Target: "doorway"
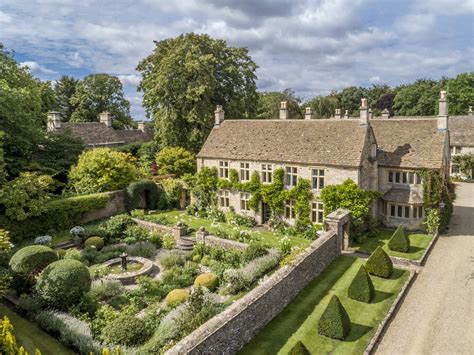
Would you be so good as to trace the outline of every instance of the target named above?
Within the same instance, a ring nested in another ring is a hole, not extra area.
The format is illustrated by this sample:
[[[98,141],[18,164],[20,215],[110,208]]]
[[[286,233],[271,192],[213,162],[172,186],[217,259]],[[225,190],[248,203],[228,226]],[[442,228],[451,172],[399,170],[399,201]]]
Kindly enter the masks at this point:
[[[266,224],[269,221],[271,213],[270,209],[268,206],[268,204],[262,201],[262,209],[261,207],[262,215],[262,224]]]

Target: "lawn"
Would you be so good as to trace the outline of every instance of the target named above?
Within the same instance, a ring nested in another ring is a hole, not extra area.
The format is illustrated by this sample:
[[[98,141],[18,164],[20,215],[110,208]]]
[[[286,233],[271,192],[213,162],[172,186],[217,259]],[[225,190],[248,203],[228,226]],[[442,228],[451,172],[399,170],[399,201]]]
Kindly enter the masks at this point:
[[[71,233],[70,235],[70,230],[71,228],[67,229],[52,233],[53,241],[52,240],[53,245],[72,240]],[[96,221],[92,221],[83,225],[80,226],[84,227],[87,231],[88,228],[94,228],[99,226],[105,221],[103,220],[98,220]]]
[[[376,290],[375,298],[370,305],[347,298],[347,290],[353,278],[364,260],[345,256],[341,256],[336,260],[318,277],[314,280],[242,350],[240,354],[287,354],[297,341],[301,340],[312,354],[362,354],[373,336],[378,326],[387,313],[409,275],[408,271],[395,269],[391,279],[384,279],[371,276]],[[351,319],[351,331],[344,341],[335,340],[318,335],[317,330],[318,322],[333,293],[339,296]]]
[[[198,230],[202,226],[212,234],[215,230],[219,228],[225,231],[226,233],[230,233],[235,227],[226,223],[218,222],[214,222],[211,220],[187,215],[184,211],[168,211],[164,212],[158,212],[152,215],[147,216],[147,220],[153,220],[153,215],[155,215],[166,218],[166,220],[173,224],[179,221],[185,222],[188,226],[194,230]],[[265,243],[272,247],[277,247],[283,235],[270,231],[258,231],[252,231],[253,235],[261,239]],[[308,247],[312,240],[296,237],[290,237],[290,240],[293,246],[297,246],[303,248]],[[237,227],[242,230],[250,230],[250,228],[244,227]]]
[[[383,250],[387,252],[391,256],[414,260],[419,260],[422,256],[426,249],[432,239],[432,235],[419,233],[409,234],[410,244],[410,250],[406,253],[393,251],[388,248],[388,243],[395,230],[393,229],[380,229],[377,237],[373,238],[367,238],[365,242],[361,244],[354,243],[351,245],[352,249],[373,252],[378,246],[382,246]]]
[[[74,352],[68,349],[57,340],[44,332],[38,327],[9,309],[6,305],[0,302],[0,315],[3,319],[3,315],[7,315],[13,326],[13,332],[17,340],[18,344],[23,346],[30,354],[35,354],[35,348],[39,349],[43,355],[65,355],[74,354]]]

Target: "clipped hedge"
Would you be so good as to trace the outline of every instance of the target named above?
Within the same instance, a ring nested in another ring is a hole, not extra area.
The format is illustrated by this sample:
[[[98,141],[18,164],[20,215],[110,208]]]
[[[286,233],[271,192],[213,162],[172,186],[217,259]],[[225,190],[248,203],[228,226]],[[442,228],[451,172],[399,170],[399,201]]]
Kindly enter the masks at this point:
[[[200,275],[195,279],[194,284],[195,287],[201,287],[199,286],[206,287],[209,291],[214,291],[218,284],[218,279],[217,275],[211,272],[207,272],[209,273],[204,273]]]
[[[131,315],[122,315],[108,323],[103,329],[101,334],[107,344],[110,344],[126,346],[134,346],[143,344],[149,337],[146,325],[141,319]]]
[[[330,301],[322,315],[319,321],[318,326],[318,334],[334,339],[338,339],[343,340],[347,336],[350,331],[351,327],[350,319],[345,309],[336,295],[333,295]]]
[[[298,341],[292,348],[289,352],[288,355],[309,355],[311,354],[302,341]]]
[[[408,237],[405,233],[404,229],[402,225],[399,225],[389,241],[388,245],[389,249],[394,251],[401,252],[408,252],[410,248],[410,241]]]
[[[101,237],[95,236],[91,236],[93,237],[89,237],[84,243],[84,247],[88,248],[89,247],[95,248],[97,250],[101,250],[104,246],[104,241]]]
[[[143,180],[130,183],[126,189],[127,199],[127,207],[129,211],[145,207],[145,209],[152,210],[159,208],[160,199],[162,192],[156,183],[150,180]],[[141,197],[144,192],[148,192],[148,201],[146,201],[146,206],[141,206]]]
[[[9,265],[13,272],[27,276],[39,273],[42,270],[50,264],[58,260],[58,256],[56,252],[47,246],[39,245],[30,245],[32,246],[27,246],[17,251],[10,260]]]
[[[375,294],[374,287],[371,279],[364,266],[362,264],[350,285],[348,289],[348,296],[352,299],[368,303],[372,300]]]
[[[176,289],[169,292],[165,299],[166,304],[171,307],[174,307],[186,301],[189,296],[189,291],[185,289]]]
[[[382,248],[378,247],[371,255],[368,259],[365,265],[366,270],[371,274],[377,276],[384,278],[388,278],[392,275],[393,269],[393,264],[390,258]]]

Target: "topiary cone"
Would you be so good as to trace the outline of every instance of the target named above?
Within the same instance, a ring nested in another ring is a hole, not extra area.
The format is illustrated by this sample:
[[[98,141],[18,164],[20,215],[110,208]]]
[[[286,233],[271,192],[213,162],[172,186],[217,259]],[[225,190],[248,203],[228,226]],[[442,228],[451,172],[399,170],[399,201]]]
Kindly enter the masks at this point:
[[[288,355],[311,355],[311,354],[302,341],[298,341],[292,348],[289,352]]]
[[[361,265],[357,273],[348,289],[348,296],[352,299],[368,303],[373,299],[375,293],[373,284],[371,279],[364,266],[365,265]]]
[[[393,270],[393,264],[390,258],[382,248],[378,247],[372,254],[368,259],[365,265],[366,270],[371,274],[377,276],[385,278],[389,278],[392,274]]]
[[[410,241],[407,235],[405,234],[404,229],[402,225],[399,225],[389,241],[388,245],[389,249],[394,251],[401,252],[408,252],[410,247]]]
[[[350,331],[351,327],[350,319],[345,309],[336,295],[333,295],[328,305],[322,315],[319,321],[318,326],[318,332],[319,334],[330,338],[343,340],[347,336]]]

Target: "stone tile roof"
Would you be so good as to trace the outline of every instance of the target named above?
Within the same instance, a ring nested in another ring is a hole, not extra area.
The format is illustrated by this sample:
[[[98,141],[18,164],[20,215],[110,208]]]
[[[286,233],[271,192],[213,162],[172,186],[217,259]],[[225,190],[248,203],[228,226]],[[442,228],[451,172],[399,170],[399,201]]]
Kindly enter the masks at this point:
[[[423,204],[423,200],[418,191],[404,188],[393,188],[385,193],[383,197],[384,200],[390,202],[408,204]]]
[[[115,130],[99,122],[66,122],[61,124],[61,126],[58,131],[70,130],[73,135],[82,139],[86,145],[90,146],[111,145],[118,145],[131,143],[133,142],[148,141],[153,138],[153,131],[147,130],[144,132],[140,130]]]
[[[442,168],[444,148],[446,133],[437,131],[437,119],[375,119],[371,120],[371,124],[374,131],[378,146],[378,164],[382,166],[395,167],[418,168]]]
[[[360,126],[359,121],[347,120],[317,119],[313,120],[226,120],[218,127],[213,129],[197,157],[206,158],[269,161],[277,162],[298,163],[316,165],[328,165],[358,167],[361,162],[361,155],[368,130],[365,126]]]
[[[474,147],[474,116],[455,116],[450,118],[449,122],[450,140],[450,145],[462,146],[466,146]]]

